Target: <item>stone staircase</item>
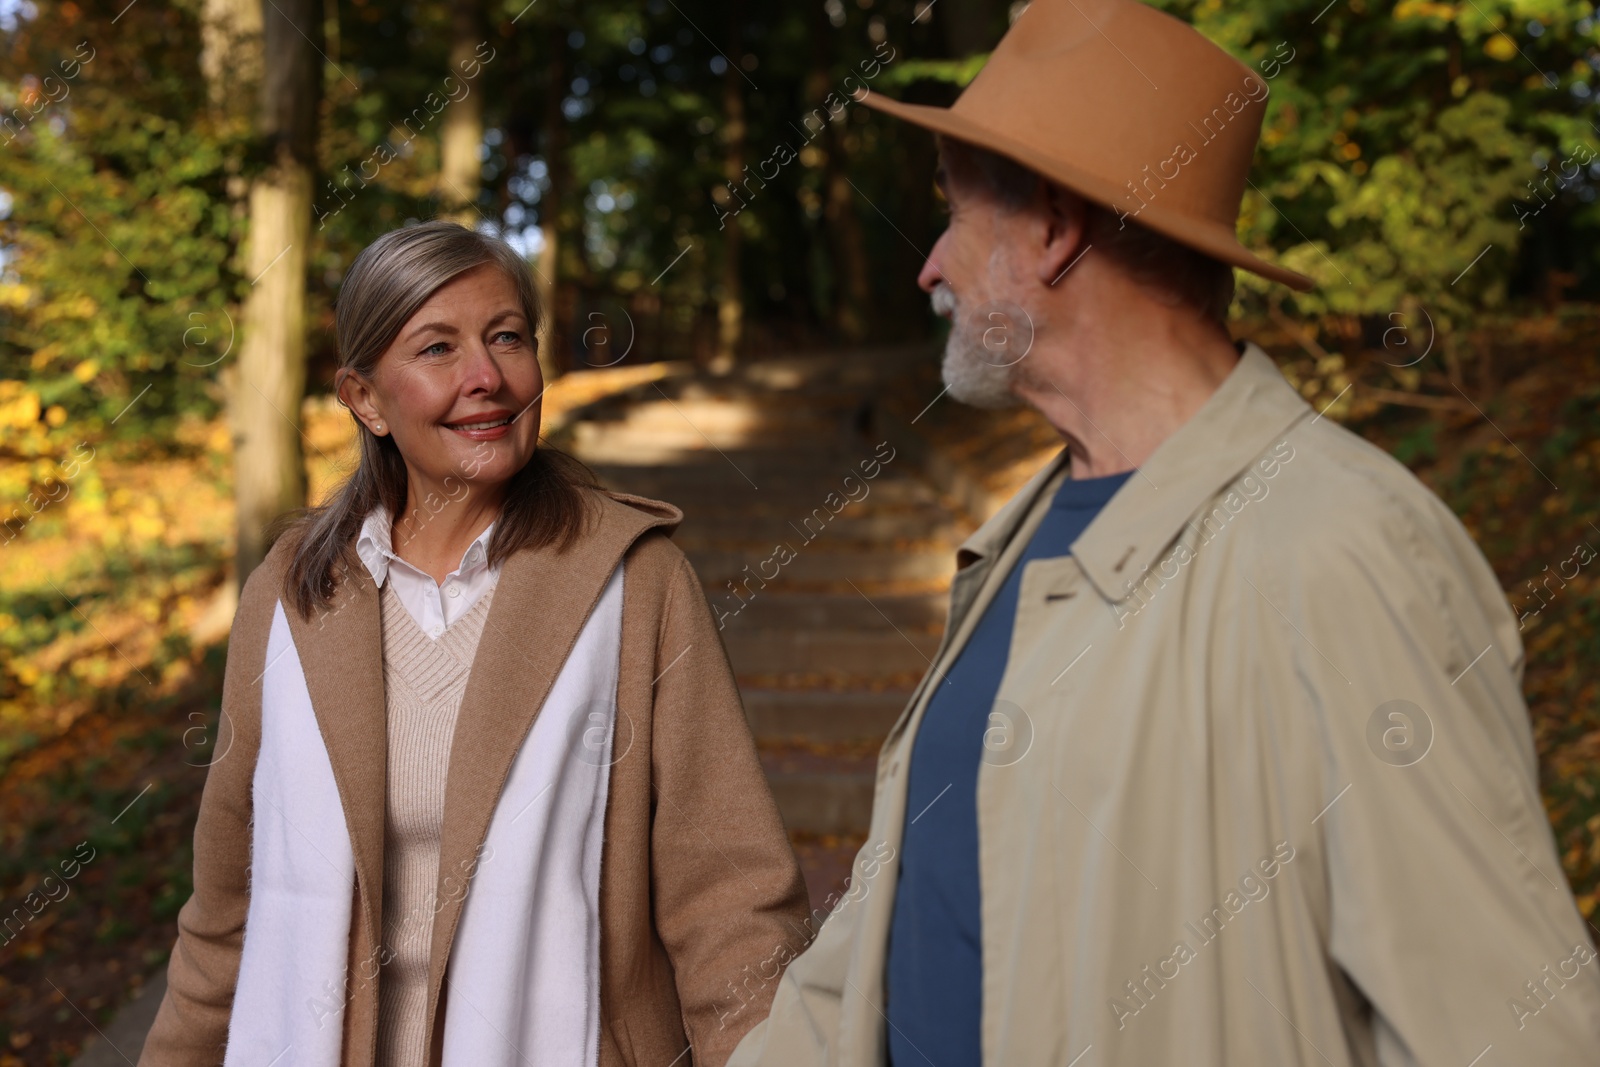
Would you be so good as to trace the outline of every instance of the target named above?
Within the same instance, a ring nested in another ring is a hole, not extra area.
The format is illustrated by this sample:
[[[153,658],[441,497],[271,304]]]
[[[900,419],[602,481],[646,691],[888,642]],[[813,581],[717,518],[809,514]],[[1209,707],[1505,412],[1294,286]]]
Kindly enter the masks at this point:
[[[877,750],[939,644],[956,544],[973,528],[970,520],[923,479],[911,460],[912,443],[873,430],[872,399],[899,365],[895,354],[863,355],[758,363],[726,376],[683,375],[645,384],[588,406],[558,439],[610,487],[670,501],[684,510],[686,518],[675,537],[701,576],[739,682],[768,777],[791,833],[860,839],[869,822]]]

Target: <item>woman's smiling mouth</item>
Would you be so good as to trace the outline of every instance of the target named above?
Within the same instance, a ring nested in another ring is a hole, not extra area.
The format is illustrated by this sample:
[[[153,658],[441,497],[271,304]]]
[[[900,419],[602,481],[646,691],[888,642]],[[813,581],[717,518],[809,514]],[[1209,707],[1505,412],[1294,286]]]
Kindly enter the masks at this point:
[[[500,411],[487,413],[470,421],[463,421],[445,424],[447,428],[469,438],[483,440],[497,439],[507,433],[509,425],[515,417],[511,412]]]

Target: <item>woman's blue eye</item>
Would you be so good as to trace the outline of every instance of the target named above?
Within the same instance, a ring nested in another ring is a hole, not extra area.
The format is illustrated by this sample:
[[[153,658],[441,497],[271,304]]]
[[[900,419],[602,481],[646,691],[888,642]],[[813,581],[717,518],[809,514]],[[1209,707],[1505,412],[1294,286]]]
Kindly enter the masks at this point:
[[[509,330],[499,332],[496,336],[496,339],[510,338],[512,342],[520,341],[520,334],[515,331]]]
[[[429,354],[442,355],[448,349],[448,345],[444,342],[435,342],[423,350],[425,354]]]

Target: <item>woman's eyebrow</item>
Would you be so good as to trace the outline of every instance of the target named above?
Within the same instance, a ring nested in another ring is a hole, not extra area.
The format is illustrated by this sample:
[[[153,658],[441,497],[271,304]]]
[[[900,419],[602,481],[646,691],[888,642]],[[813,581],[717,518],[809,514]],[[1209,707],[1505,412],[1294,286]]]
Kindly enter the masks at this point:
[[[431,330],[447,334],[456,334],[460,331],[451,324],[443,322],[429,322],[418,326],[407,335],[406,340],[415,338]]]
[[[523,318],[523,313],[518,309],[511,308],[501,311],[489,320],[488,326],[491,327],[501,323],[510,318]]]

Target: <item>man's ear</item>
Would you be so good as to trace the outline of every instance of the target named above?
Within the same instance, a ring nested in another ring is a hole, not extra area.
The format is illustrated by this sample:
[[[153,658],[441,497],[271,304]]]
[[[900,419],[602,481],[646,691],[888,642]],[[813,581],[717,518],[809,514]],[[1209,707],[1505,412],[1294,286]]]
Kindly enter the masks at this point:
[[[1047,286],[1054,286],[1077,260],[1080,255],[1091,247],[1087,242],[1088,201],[1054,182],[1042,182],[1043,218],[1043,242],[1038,262],[1038,279]]]

